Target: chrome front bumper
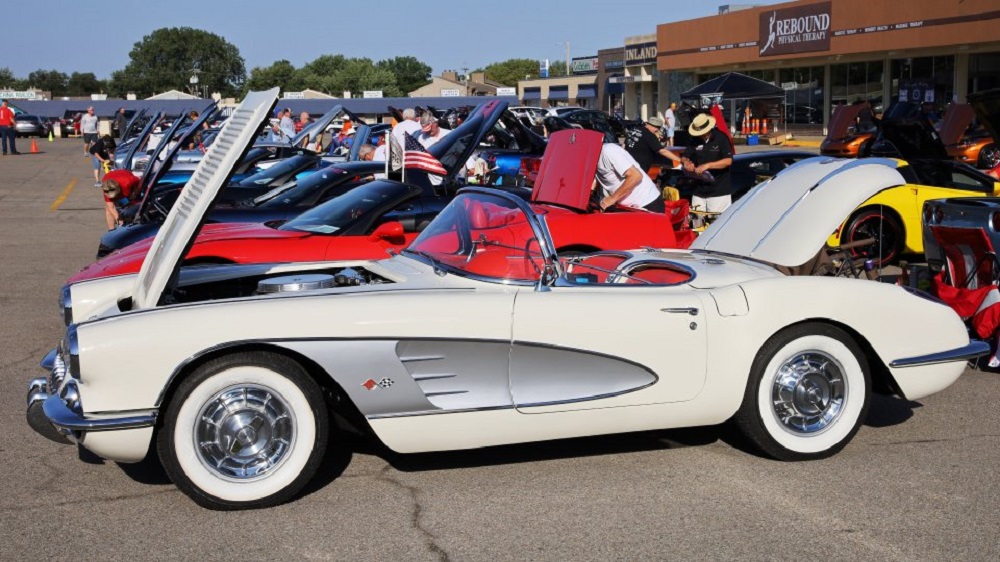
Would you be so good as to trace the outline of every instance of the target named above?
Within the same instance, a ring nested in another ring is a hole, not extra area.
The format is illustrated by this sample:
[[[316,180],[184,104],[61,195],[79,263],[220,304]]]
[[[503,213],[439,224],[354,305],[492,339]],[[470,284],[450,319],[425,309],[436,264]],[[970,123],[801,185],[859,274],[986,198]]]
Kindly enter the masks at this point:
[[[31,380],[28,385],[26,418],[29,426],[42,436],[59,443],[80,443],[87,432],[124,430],[151,427],[155,424],[158,413],[154,410],[129,412],[106,416],[86,416],[79,412],[79,396],[77,395],[75,382],[63,383],[64,377],[53,376],[53,378],[42,377]],[[41,362],[41,366],[52,373],[57,373],[59,368],[58,351],[53,349]],[[72,408],[70,404],[77,404],[77,409]],[[60,384],[62,388],[54,388]]]
[[[890,368],[903,368],[971,360],[989,354],[990,350],[989,344],[979,340],[971,340],[969,344],[961,348],[957,348],[952,350],[924,355],[894,360],[889,363]]]

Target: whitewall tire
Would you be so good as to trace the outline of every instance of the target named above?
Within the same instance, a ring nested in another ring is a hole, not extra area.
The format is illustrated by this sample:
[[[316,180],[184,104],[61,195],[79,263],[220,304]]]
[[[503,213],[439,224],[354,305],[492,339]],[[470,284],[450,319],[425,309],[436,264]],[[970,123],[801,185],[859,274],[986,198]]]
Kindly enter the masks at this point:
[[[328,436],[328,415],[320,388],[297,363],[283,356],[260,351],[223,357],[206,363],[181,383],[165,411],[164,422],[157,439],[158,452],[165,469],[175,485],[202,506],[222,510],[268,507],[282,503],[294,496],[314,475],[324,455]]]
[[[834,326],[817,323],[806,323],[789,328],[773,336],[761,349],[753,364],[743,403],[735,418],[737,424],[746,437],[764,453],[779,460],[808,460],[828,457],[841,450],[853,437],[866,417],[870,401],[871,385],[867,361],[859,346],[846,332]]]

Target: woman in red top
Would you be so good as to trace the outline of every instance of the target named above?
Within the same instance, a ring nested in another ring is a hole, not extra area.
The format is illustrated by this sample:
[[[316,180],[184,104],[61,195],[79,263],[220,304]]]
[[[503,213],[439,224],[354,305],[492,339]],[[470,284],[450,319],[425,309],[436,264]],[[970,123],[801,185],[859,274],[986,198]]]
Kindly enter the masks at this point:
[[[105,174],[102,183],[102,189],[104,196],[107,226],[109,230],[116,228],[119,218],[118,207],[127,204],[132,194],[138,186],[139,180],[130,170],[115,170]]]

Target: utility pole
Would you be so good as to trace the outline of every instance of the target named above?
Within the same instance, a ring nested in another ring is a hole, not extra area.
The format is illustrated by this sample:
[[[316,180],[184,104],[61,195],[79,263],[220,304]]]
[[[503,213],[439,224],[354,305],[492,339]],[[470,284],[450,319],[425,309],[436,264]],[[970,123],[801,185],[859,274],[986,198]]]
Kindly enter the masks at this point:
[[[566,75],[569,76],[570,74],[570,42],[566,42],[562,43],[557,43],[557,45],[565,45],[566,51],[566,65],[565,67],[566,71]]]

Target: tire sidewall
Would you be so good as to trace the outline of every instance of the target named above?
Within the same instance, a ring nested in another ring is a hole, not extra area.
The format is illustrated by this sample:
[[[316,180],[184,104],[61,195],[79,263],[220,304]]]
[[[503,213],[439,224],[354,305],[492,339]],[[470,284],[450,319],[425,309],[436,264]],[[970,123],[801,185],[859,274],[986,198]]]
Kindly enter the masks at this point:
[[[782,345],[769,359],[758,377],[754,396],[758,418],[767,435],[778,447],[799,455],[828,455],[841,449],[858,429],[867,405],[870,392],[867,375],[855,352],[837,338],[820,334],[809,334],[793,338]],[[796,355],[808,351],[816,351],[833,358],[838,363],[845,381],[845,403],[837,418],[829,426],[814,434],[796,434],[785,428],[776,417],[771,398],[772,389],[780,367]]]
[[[302,383],[312,381],[294,381],[307,378],[297,373],[282,374],[271,365],[230,362],[204,369],[183,383],[167,411],[167,420],[163,429],[168,461],[164,463],[174,482],[200,504],[215,508],[261,507],[279,503],[297,491],[312,477],[317,459],[320,434],[325,431],[324,418],[315,413],[324,411],[322,403],[317,404],[303,391]],[[268,475],[242,482],[227,479],[208,468],[201,461],[195,448],[194,428],[202,408],[218,393],[228,388],[248,384],[266,388],[284,401],[293,417],[294,439],[279,466]]]
[[[873,258],[884,263],[889,263],[897,259],[902,252],[905,242],[905,232],[903,226],[895,217],[888,213],[877,208],[867,208],[854,216],[849,222],[846,228],[847,232],[847,242],[855,242],[855,231],[859,224],[865,221],[875,218],[881,218],[883,231],[891,228],[894,232],[895,243],[892,247],[888,249],[888,253],[884,259],[879,258],[877,252]]]

